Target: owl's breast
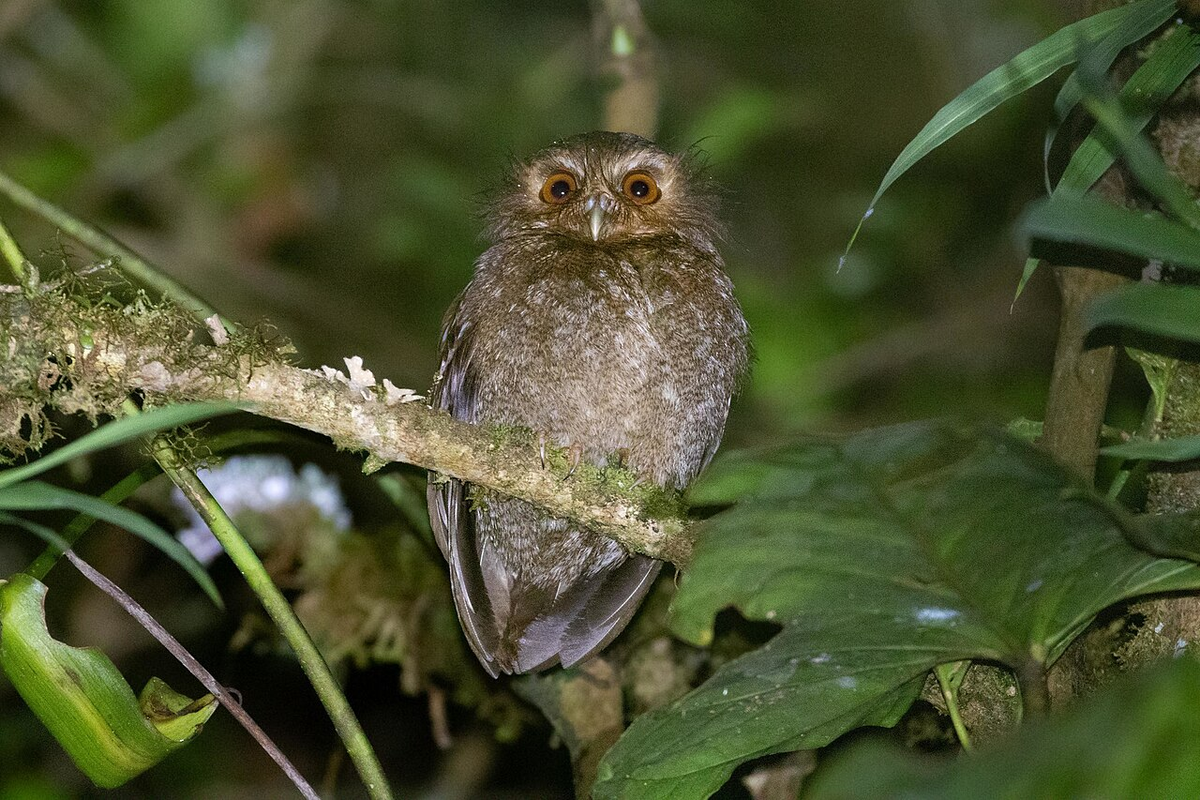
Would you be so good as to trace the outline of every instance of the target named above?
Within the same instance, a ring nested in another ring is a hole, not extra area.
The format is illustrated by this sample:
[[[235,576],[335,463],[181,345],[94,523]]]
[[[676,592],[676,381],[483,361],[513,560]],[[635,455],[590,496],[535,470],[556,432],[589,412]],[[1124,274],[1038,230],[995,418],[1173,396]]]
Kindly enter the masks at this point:
[[[475,278],[461,297],[457,319],[470,321],[460,377],[468,372],[479,420],[524,425],[564,445],[579,444],[586,459],[599,464],[618,449],[629,455],[631,467],[661,483],[683,487],[700,468],[721,436],[731,394],[746,363],[746,325],[719,262],[685,248],[523,248],[496,246],[481,258]]]
[[[564,444],[580,443],[591,461],[630,445],[641,423],[641,406],[647,384],[653,381],[661,361],[661,348],[651,325],[654,303],[641,286],[632,267],[615,259],[598,258],[589,270],[565,269],[532,270],[521,286],[481,284],[477,301],[481,306],[472,346],[480,412],[485,419],[529,426]]]

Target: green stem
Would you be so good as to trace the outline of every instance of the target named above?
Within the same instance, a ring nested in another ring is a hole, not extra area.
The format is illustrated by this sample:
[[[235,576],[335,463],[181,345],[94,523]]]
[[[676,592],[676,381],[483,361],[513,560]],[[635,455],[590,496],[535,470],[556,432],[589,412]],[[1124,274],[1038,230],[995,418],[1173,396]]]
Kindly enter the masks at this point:
[[[971,752],[973,748],[967,729],[961,717],[959,706],[957,699],[958,689],[968,662],[956,662],[952,664],[939,665],[934,671],[955,732],[964,751]],[[963,674],[957,674],[960,668]]]
[[[0,253],[8,264],[18,283],[23,287],[27,289],[28,274],[25,268],[25,259],[24,255],[5,225],[0,220]]]
[[[177,485],[208,526],[256,595],[296,655],[301,666],[328,713],[367,789],[372,800],[391,800],[392,794],[377,758],[359,723],[328,666],[286,599],[274,584],[261,561],[231,520],[192,469],[182,466],[168,440],[160,435],[152,441],[152,454],[165,474]],[[123,405],[128,413],[137,413],[137,408],[130,400]]]
[[[119,505],[130,496],[141,486],[162,472],[156,463],[148,462],[124,478],[101,495],[100,499],[112,505]],[[62,556],[64,552],[58,547],[50,545],[39,555],[25,572],[40,581],[44,581],[46,575]],[[67,544],[73,547],[81,537],[95,522],[95,518],[85,514],[78,514],[59,533]]]
[[[66,211],[36,195],[4,173],[0,171],[0,192],[14,203],[49,222],[100,256],[118,256],[120,269],[143,285],[169,298],[195,315],[200,321],[218,314],[216,310],[173,279],[163,273],[129,248],[111,236],[74,217]],[[225,327],[232,332],[234,324],[218,315]]]

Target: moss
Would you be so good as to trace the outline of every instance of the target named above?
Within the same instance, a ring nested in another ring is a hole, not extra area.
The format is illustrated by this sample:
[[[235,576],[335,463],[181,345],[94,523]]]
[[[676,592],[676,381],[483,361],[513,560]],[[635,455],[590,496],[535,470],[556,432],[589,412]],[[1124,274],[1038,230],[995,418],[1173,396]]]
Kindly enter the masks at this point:
[[[291,346],[265,325],[236,332],[221,346],[199,343],[202,326],[188,311],[170,301],[157,301],[135,288],[107,261],[75,270],[65,261],[50,279],[36,283],[28,294],[9,290],[0,294],[0,458],[11,461],[40,448],[53,433],[45,413],[48,408],[68,414],[81,413],[93,421],[104,415],[116,415],[132,387],[152,388],[159,404],[174,401],[175,377],[200,369],[207,378],[239,385],[245,369],[283,361]],[[120,340],[126,359],[115,357],[106,344]]]

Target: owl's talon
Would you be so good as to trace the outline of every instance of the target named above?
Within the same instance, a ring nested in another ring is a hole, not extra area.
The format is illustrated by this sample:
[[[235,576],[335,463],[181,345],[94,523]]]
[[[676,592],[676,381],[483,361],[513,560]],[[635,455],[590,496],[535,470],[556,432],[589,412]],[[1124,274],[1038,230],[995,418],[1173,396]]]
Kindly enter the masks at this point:
[[[541,467],[544,471],[546,468],[546,446],[547,438],[545,433],[538,433],[537,438],[539,451],[539,455]]]
[[[573,443],[568,448],[568,458],[569,468],[564,478],[564,480],[572,477],[581,463],[583,451],[582,445],[578,443]]]

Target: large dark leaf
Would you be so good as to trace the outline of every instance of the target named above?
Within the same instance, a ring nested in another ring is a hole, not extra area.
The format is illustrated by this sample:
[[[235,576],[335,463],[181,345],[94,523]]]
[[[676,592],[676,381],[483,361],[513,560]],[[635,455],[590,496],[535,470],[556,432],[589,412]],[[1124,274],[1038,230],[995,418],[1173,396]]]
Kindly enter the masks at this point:
[[[839,437],[819,437],[766,452],[734,454],[719,461],[691,494],[694,502],[710,505],[738,502],[706,523],[675,603],[673,624],[678,634],[698,644],[711,640],[714,614],[731,604],[749,619],[779,622],[783,630],[764,647],[724,665],[705,684],[672,705],[638,718],[605,759],[595,791],[597,797],[679,798],[707,796],[721,786],[738,763],[770,753],[821,746],[857,725],[891,725],[908,705],[925,671],[940,663],[975,657],[1035,668],[1050,663],[1099,610],[1123,598],[1154,591],[1200,587],[1200,569],[1180,561],[1156,558],[1129,545],[1123,533],[1130,520],[1038,450],[1000,431],[926,421]]]
[[[1087,310],[1087,323],[1090,330],[1104,326],[1120,326],[1180,340],[1200,343],[1200,290],[1196,287],[1138,283],[1123,286],[1098,298]]]
[[[1029,203],[1017,230],[1025,240],[1036,239],[1079,244],[1108,249],[1150,259],[1157,259],[1195,270],[1200,268],[1200,233],[1182,224],[1160,216],[1143,214],[1088,197],[1057,196]]]
[[[1200,729],[1194,716],[1200,704],[1200,666],[1190,659],[1182,659],[1111,688],[1058,719],[1029,727],[1005,747],[970,758],[951,761],[926,759],[874,743],[857,746],[816,774],[806,798],[813,800],[840,798],[981,798],[1180,798],[1200,796]]]

